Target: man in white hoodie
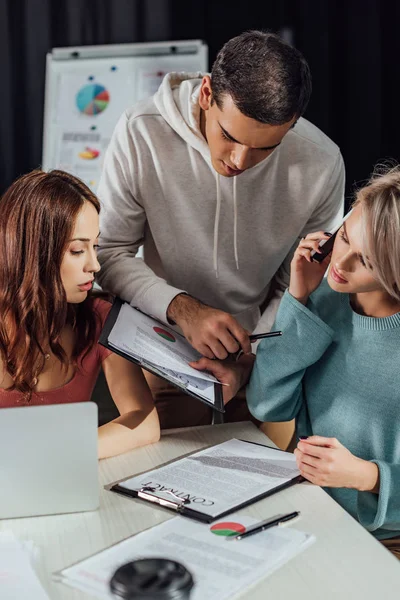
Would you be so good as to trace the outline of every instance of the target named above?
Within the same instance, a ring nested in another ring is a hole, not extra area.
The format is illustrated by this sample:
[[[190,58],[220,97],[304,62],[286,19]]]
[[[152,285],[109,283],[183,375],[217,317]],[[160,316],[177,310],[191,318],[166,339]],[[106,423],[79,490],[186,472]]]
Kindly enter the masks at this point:
[[[170,73],[164,79],[157,93],[124,113],[117,125],[108,149],[98,193],[102,204],[99,259],[102,267],[98,280],[103,287],[165,323],[177,323],[193,346],[206,357],[223,359],[241,347],[246,355],[251,349],[248,333],[269,331],[283,291],[288,284],[290,259],[299,239],[311,231],[330,230],[337,226],[343,214],[344,173],[343,161],[338,147],[316,127],[301,117],[307,106],[311,91],[311,79],[308,65],[300,53],[274,34],[252,30],[228,41],[217,56],[211,74]],[[209,419],[202,404],[165,388],[155,395],[162,427],[196,425]],[[265,431],[283,447],[293,428],[283,428],[283,439],[276,423]],[[135,256],[141,244],[144,250],[144,260]],[[227,409],[235,411],[235,403],[229,403]]]

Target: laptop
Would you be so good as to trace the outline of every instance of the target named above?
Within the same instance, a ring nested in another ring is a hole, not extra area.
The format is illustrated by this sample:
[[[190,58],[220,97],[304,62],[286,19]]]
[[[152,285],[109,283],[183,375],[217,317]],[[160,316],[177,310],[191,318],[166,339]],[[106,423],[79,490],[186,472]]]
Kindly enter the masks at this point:
[[[95,510],[99,505],[98,461],[98,409],[94,402],[36,406],[25,406],[13,408],[4,408],[0,410],[0,519],[76,512]]]

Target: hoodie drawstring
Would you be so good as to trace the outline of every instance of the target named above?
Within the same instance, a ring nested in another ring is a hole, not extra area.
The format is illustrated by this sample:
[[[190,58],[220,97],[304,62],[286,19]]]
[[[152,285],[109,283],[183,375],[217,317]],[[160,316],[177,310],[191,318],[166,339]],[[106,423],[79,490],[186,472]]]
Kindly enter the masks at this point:
[[[218,270],[218,247],[219,225],[221,206],[221,199],[220,176],[217,172],[216,175],[216,193],[217,197],[215,218],[214,227],[214,237],[213,262],[214,270],[217,278],[219,277]],[[236,267],[239,271],[239,265],[237,243],[237,223],[238,219],[237,206],[237,177],[233,177],[233,196],[234,218],[234,252]]]
[[[216,188],[217,198],[215,218],[214,227],[214,237],[213,260],[213,264],[217,279],[218,277],[218,242],[219,224],[221,204],[220,176],[216,172]]]
[[[233,177],[233,193],[234,215],[234,253],[237,271],[239,269],[238,253],[237,246],[237,177]]]

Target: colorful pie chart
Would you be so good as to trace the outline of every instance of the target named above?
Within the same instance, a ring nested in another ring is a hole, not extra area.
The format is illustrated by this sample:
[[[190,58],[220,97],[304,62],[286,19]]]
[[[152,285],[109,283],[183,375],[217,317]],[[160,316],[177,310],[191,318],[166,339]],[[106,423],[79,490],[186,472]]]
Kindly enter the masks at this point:
[[[159,327],[153,327],[153,329],[158,335],[166,340],[166,341],[171,342],[175,342],[176,340],[174,336],[168,331]]]
[[[107,90],[104,86],[97,84],[88,84],[80,89],[76,97],[76,103],[77,107],[81,113],[91,116],[97,115],[105,110],[109,104],[110,98],[109,92]]]
[[[210,531],[216,535],[223,536],[231,536],[236,535],[240,533],[244,533],[246,529],[245,525],[235,522],[220,522],[210,527]]]
[[[85,149],[79,153],[79,157],[85,160],[91,160],[95,159],[100,155],[100,151],[97,150],[93,148],[87,147]]]

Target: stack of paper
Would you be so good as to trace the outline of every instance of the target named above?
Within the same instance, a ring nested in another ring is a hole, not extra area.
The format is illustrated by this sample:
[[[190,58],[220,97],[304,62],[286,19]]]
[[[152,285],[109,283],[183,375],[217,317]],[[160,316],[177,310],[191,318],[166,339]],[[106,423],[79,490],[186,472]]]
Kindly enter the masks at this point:
[[[22,544],[17,540],[11,532],[0,533],[0,600],[49,600],[48,596],[44,590],[31,565],[30,557],[34,557],[34,549],[33,545],[27,542]]]
[[[210,526],[180,517],[176,517],[157,526],[125,540],[104,551],[66,569],[55,576],[65,583],[90,593],[99,598],[110,598],[109,581],[116,570],[124,564],[138,558],[161,557],[182,562],[191,573],[196,583],[191,595],[192,600],[223,600],[232,596],[270,574],[308,546],[314,541],[314,537],[294,529],[277,527],[261,532],[239,541],[228,538],[232,532],[241,531],[255,522],[252,518],[233,514],[222,521]]]

